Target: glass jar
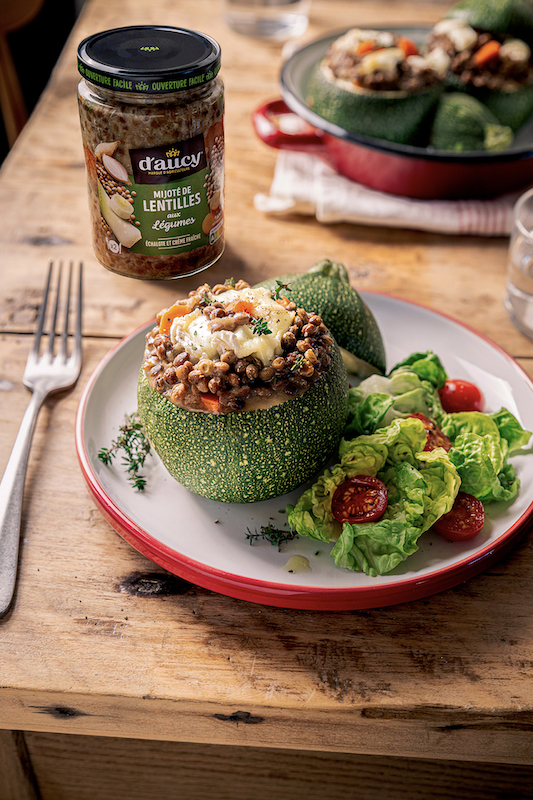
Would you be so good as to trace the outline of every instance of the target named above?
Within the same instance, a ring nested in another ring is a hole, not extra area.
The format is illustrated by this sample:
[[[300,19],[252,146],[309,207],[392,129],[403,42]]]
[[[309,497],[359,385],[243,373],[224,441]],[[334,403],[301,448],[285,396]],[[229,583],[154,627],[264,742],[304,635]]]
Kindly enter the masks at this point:
[[[136,26],[105,31],[85,39],[78,47],[78,69],[82,76],[78,88],[78,102],[87,173],[94,250],[99,261],[111,271],[139,279],[167,280],[191,275],[207,268],[217,261],[224,249],[224,88],[218,73],[220,66],[220,46],[204,34],[177,28],[153,26]]]

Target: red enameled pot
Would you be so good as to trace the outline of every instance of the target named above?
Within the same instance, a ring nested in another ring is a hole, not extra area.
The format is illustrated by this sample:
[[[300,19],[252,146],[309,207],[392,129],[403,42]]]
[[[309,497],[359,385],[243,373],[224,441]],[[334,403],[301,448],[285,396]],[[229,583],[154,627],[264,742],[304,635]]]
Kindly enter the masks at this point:
[[[524,189],[533,183],[533,121],[528,122],[517,134],[512,148],[500,153],[451,153],[393,143],[352,134],[322,118],[310,109],[305,100],[306,85],[312,69],[325,53],[330,43],[342,33],[337,33],[301,48],[285,63],[281,75],[281,99],[266,103],[254,112],[252,120],[256,133],[263,142],[277,149],[300,151],[317,155],[339,172],[349,178],[379,191],[419,199],[448,199],[493,197],[504,193]],[[428,32],[427,28],[394,28],[397,32],[420,43]],[[299,129],[293,134],[282,118],[289,114],[296,114],[300,119]]]

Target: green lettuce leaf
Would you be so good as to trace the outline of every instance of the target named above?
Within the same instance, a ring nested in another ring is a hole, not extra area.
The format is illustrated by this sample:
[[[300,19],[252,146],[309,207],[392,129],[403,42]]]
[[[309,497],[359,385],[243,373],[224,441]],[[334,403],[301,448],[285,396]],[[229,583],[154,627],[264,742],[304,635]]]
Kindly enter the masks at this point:
[[[461,480],[461,490],[476,497],[485,503],[512,500],[516,497],[519,487],[519,482],[514,469],[501,455],[502,451],[495,439],[489,435],[480,435],[472,432],[459,435],[449,453],[449,457],[456,467]]]
[[[507,460],[509,455],[514,454],[530,441],[531,433],[525,430],[511,413],[504,408],[497,413],[489,414],[478,412],[463,412],[447,415],[441,422],[442,430],[452,440],[452,447],[449,453],[450,458],[455,465],[461,478],[461,490],[473,495],[485,503],[501,501],[512,501],[517,495],[520,484],[514,468]]]
[[[502,408],[500,411],[489,415],[495,422],[499,430],[501,437],[507,441],[508,445],[508,456],[513,455],[528,444],[532,434],[530,431],[523,429],[517,419],[506,409]]]
[[[438,356],[433,352],[429,350],[423,353],[417,352],[412,354],[398,364],[391,370],[391,374],[402,367],[406,367],[418,374],[420,378],[430,382],[436,390],[441,389],[448,377],[446,372]]]
[[[391,373],[389,377],[374,375],[363,381],[356,387],[350,389],[348,393],[348,404],[349,410],[348,419],[344,434],[345,439],[364,434],[372,434],[380,428],[390,425],[393,420],[408,416],[413,413],[422,413],[437,420],[444,414],[438,392],[430,381],[423,380],[417,373],[409,368],[401,367]]]

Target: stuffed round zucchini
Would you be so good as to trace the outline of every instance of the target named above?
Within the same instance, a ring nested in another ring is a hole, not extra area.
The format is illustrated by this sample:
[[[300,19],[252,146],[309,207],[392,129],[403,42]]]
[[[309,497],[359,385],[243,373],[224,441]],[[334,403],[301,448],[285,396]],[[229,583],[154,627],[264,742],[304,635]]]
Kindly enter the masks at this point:
[[[253,502],[284,494],[299,486],[321,468],[337,448],[347,416],[347,377],[339,348],[320,317],[297,307],[295,303],[265,288],[253,288],[241,280],[236,285],[219,284],[211,288],[206,284],[158,315],[156,325],[148,332],[138,388],[138,411],[145,433],[170,474],[188,489],[203,496],[227,502]]]
[[[435,105],[444,87],[443,80],[450,60],[444,51],[436,47],[426,56],[421,56],[415,44],[409,39],[388,31],[376,30],[363,30],[353,28],[331,44],[326,55],[313,71],[306,89],[307,104],[319,115],[349,132],[400,143],[416,144],[423,131],[423,123]]]
[[[429,54],[436,48],[439,52],[445,51],[451,60],[446,84],[453,89],[465,91],[474,96],[490,110],[501,124],[508,125],[515,133],[533,113],[533,67],[531,46],[526,42],[501,30],[474,27],[464,18],[459,16],[442,19],[432,30],[427,42]]]

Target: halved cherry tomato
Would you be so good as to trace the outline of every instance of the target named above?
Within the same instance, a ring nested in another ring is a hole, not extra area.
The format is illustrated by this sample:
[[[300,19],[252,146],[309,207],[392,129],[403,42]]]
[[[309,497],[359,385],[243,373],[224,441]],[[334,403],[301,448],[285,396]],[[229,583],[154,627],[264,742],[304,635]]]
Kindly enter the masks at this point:
[[[473,64],[478,67],[484,67],[492,60],[498,57],[501,45],[497,40],[490,40],[474,53],[472,59]]]
[[[191,309],[187,306],[182,304],[177,304],[172,306],[163,313],[160,320],[159,332],[162,334],[169,334],[173,320],[177,317],[184,316],[190,313]]]
[[[442,447],[447,451],[449,451],[451,447],[451,441],[442,431],[435,422],[431,420],[425,415],[421,413],[410,414],[410,417],[419,419],[423,422],[427,435],[427,440],[423,451],[431,451],[438,447]]]
[[[467,411],[483,411],[485,405],[483,396],[478,387],[468,381],[451,379],[446,381],[443,387],[439,390],[439,394],[443,409],[447,413]]]
[[[380,518],[386,510],[388,499],[388,492],[385,484],[377,478],[363,475],[358,475],[347,480],[338,487],[333,496],[331,510],[335,519],[342,523],[346,522],[353,524],[374,521]]]
[[[256,315],[256,310],[254,305],[250,302],[239,300],[230,305],[229,310],[236,313],[239,312],[244,312],[249,314],[250,316],[255,317]]]
[[[485,514],[483,505],[481,501],[468,493],[459,492],[452,507],[451,511],[445,514],[434,523],[433,529],[444,538],[454,541],[466,541],[475,537],[483,527]]]
[[[201,402],[207,411],[214,413],[218,412],[219,408],[219,399],[216,395],[209,393],[202,393],[200,397]]]
[[[414,42],[410,39],[406,37],[400,37],[397,43],[397,47],[403,51],[406,58],[412,55],[418,55],[419,52]]]

